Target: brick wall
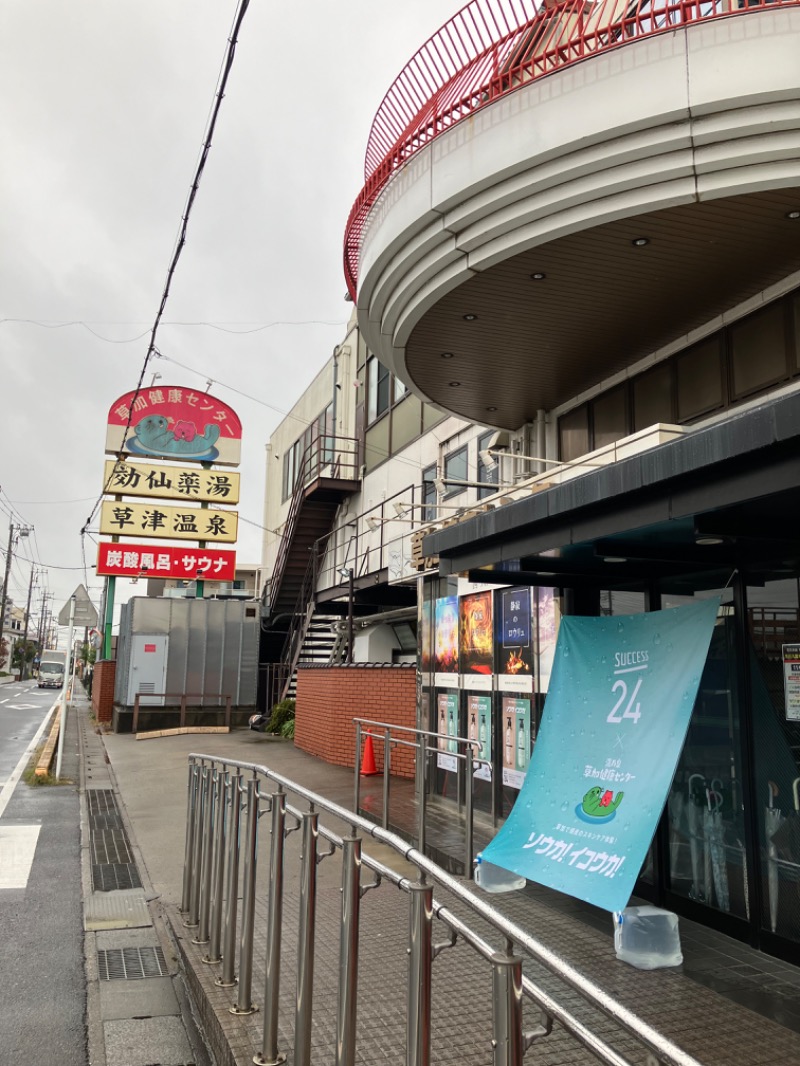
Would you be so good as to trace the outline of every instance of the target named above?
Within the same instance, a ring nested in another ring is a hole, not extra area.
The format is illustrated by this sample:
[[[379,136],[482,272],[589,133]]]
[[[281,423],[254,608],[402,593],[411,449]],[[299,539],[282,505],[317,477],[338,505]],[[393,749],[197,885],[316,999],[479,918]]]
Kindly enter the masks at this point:
[[[92,708],[98,722],[110,722],[112,718],[116,664],[116,660],[100,660],[95,663],[93,671],[92,688]]]
[[[358,717],[411,727],[416,727],[416,666],[407,664],[400,665],[357,663],[356,664],[319,667],[299,667],[297,674],[297,699],[295,725],[295,744],[303,750],[334,764],[354,767],[355,729],[352,719]],[[413,779],[415,762],[413,749],[393,747],[391,755],[391,773]],[[377,768],[383,769],[383,742],[377,739],[373,744]]]

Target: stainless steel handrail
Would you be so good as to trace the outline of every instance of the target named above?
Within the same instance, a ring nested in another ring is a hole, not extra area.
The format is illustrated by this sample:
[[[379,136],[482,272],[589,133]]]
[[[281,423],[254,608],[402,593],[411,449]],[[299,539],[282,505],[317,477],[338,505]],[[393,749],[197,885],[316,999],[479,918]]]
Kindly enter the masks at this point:
[[[416,777],[418,795],[417,816],[417,846],[423,853],[426,846],[426,835],[429,756],[439,750],[440,739],[457,745],[457,751],[447,751],[449,757],[465,763],[465,816],[464,873],[469,877],[474,855],[474,773],[477,766],[491,766],[491,762],[476,757],[475,750],[480,750],[481,744],[472,738],[452,736],[447,734],[363,718],[352,718],[356,728],[354,770],[354,811],[358,811],[360,804],[360,775],[362,739],[368,736],[382,741],[384,746],[382,828],[389,829],[389,815],[391,751],[392,746],[413,747],[417,752]],[[414,742],[391,737],[392,732],[411,733],[420,739]],[[379,728],[382,732],[375,733],[363,726]]]
[[[211,793],[211,785],[221,774],[227,785],[222,794],[237,807],[245,799],[248,826],[257,827],[263,804],[274,814],[271,839],[268,959],[269,984],[264,999],[264,1048],[253,1060],[264,1066],[284,1061],[276,1046],[279,973],[273,938],[281,923],[284,835],[303,825],[301,884],[305,886],[300,916],[296,1032],[309,1032],[311,1024],[314,950],[314,876],[310,868],[339,848],[345,852],[340,957],[340,997],[337,1018],[337,1066],[353,1066],[356,1049],[358,910],[356,900],[372,885],[358,888],[358,870],[362,863],[378,875],[375,886],[385,879],[410,895],[409,970],[406,1061],[409,1066],[430,1066],[431,963],[441,948],[432,945],[431,928],[434,915],[450,929],[452,941],[459,936],[491,964],[493,979],[493,1037],[495,1066],[520,1066],[529,1043],[548,1034],[554,1018],[607,1066],[629,1066],[629,1062],[544,990],[523,977],[519,949],[544,966],[646,1046],[659,1066],[702,1066],[696,1060],[487,902],[400,837],[262,765],[193,752],[188,756],[190,780],[182,909],[189,920],[216,927],[219,910],[236,906],[236,891],[224,899],[213,881],[211,894],[201,890],[212,849],[223,848],[228,871],[243,850],[244,899],[251,899],[255,890],[257,851],[249,834],[230,833],[233,818],[218,804],[201,802],[200,796]],[[504,950],[496,951],[464,921],[432,897],[435,883],[504,938]],[[249,915],[242,922],[238,1002],[231,1007],[233,1014],[251,1011],[252,927]],[[418,880],[412,881],[360,850],[359,832],[385,845],[418,869]],[[531,1033],[522,1033],[522,993],[546,1011],[547,1023]],[[324,812],[351,828],[348,838],[319,823],[318,814]],[[309,1066],[309,1050],[305,1040],[296,1041],[294,1063]],[[308,803],[310,810],[297,809],[285,803],[288,792]],[[318,853],[316,841],[320,835],[332,845],[328,852]],[[276,786],[275,793],[261,792],[261,779]],[[286,830],[282,824],[286,813],[298,823]],[[199,896],[203,913],[197,915]]]

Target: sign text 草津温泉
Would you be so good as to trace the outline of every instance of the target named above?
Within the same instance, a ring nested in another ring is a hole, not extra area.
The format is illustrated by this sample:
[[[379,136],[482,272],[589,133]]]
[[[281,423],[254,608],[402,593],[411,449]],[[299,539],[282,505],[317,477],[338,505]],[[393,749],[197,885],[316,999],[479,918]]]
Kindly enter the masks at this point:
[[[105,500],[101,506],[100,534],[133,537],[157,537],[161,539],[192,540],[213,543],[235,543],[238,531],[238,512],[174,506],[152,502],[143,503]]]

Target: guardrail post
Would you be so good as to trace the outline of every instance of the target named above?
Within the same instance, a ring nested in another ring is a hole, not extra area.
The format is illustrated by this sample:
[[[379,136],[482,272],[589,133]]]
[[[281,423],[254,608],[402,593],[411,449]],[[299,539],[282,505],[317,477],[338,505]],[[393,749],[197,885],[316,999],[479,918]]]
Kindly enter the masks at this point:
[[[389,808],[390,774],[391,757],[390,750],[390,728],[384,729],[384,759],[383,782],[383,800],[382,827],[388,830],[389,824]]]
[[[180,910],[185,914],[189,909],[192,878],[193,848],[199,784],[200,777],[199,768],[195,763],[189,766],[185,847],[181,905]]]
[[[226,805],[229,791],[228,786],[230,774],[219,770],[214,802],[215,817],[213,861],[212,865],[209,932],[209,950],[203,961],[210,964],[215,964],[221,962],[221,935],[223,896],[224,864],[226,845]]]
[[[227,839],[228,845],[228,852],[226,876],[226,906],[224,922],[222,949],[222,972],[215,982],[218,987],[231,987],[236,984],[235,973],[235,950],[237,915],[239,855],[239,836],[241,801],[241,778],[239,774],[231,777],[228,784],[230,809]]]
[[[220,772],[212,767],[209,770],[209,781],[203,813],[202,830],[203,839],[200,878],[198,919],[199,925],[197,934],[192,942],[199,945],[209,943],[209,921],[212,869],[214,829],[216,814],[216,803]]]
[[[522,958],[508,954],[496,953],[490,959],[492,967],[492,1026],[493,1066],[522,1066],[525,1049],[523,1034],[522,995]]]
[[[297,975],[297,989],[296,1000],[294,1066],[310,1066],[315,925],[318,821],[319,817],[316,812],[307,812],[302,815],[302,843]]]
[[[245,848],[243,872],[243,893],[242,916],[239,959],[239,985],[237,1001],[230,1009],[231,1014],[242,1015],[253,1013],[255,1009],[251,997],[254,919],[255,887],[257,864],[257,832],[259,819],[257,781],[254,777],[247,781],[247,821],[245,835]]]
[[[356,722],[355,750],[354,767],[354,805],[353,810],[357,815],[360,799],[360,780],[361,744],[362,731],[360,722]]]
[[[336,1066],[355,1066],[356,1032],[360,905],[361,838],[346,836],[343,840],[342,875],[342,914],[340,938],[339,985],[337,1016]]]
[[[423,734],[420,738],[421,774],[419,774],[420,786],[418,805],[418,839],[417,846],[419,851],[424,855],[425,851],[426,835],[427,785],[428,761],[428,737]]]
[[[409,937],[409,956],[407,1010],[406,1066],[430,1066],[431,1002],[432,980],[432,950],[433,886],[423,883],[413,883],[408,886],[410,906]]]
[[[465,749],[465,767],[466,771],[465,794],[465,861],[464,876],[469,879],[472,871],[474,830],[474,813],[473,800],[474,778],[474,754],[472,744],[467,742]]]
[[[203,824],[208,801],[208,796],[210,784],[210,768],[201,764],[197,805],[194,823],[194,837],[192,851],[193,855],[189,909],[185,924],[189,927],[194,927],[198,925],[203,844]]]
[[[286,797],[283,792],[276,792],[272,797],[268,919],[267,924],[267,946],[265,972],[264,1018],[262,1052],[253,1059],[259,1066],[278,1066],[285,1061],[286,1055],[278,1052],[278,1035],[283,889],[283,876]]]

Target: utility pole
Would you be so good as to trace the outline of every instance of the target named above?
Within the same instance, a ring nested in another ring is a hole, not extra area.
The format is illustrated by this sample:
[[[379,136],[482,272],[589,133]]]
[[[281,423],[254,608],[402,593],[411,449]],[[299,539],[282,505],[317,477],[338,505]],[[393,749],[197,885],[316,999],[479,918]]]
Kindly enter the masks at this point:
[[[2,636],[5,623],[5,614],[8,598],[7,592],[12,558],[13,548],[20,538],[29,536],[32,528],[10,522],[5,564],[5,570],[2,591],[0,595],[0,641],[2,641]]]
[[[24,681],[26,679],[27,665],[27,648],[29,625],[31,599],[33,587],[35,582],[36,570],[32,565],[28,590],[27,601],[25,613],[25,621],[20,668],[20,680]]]

